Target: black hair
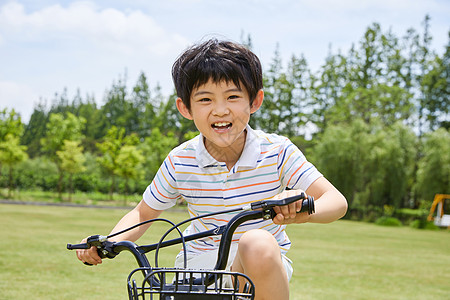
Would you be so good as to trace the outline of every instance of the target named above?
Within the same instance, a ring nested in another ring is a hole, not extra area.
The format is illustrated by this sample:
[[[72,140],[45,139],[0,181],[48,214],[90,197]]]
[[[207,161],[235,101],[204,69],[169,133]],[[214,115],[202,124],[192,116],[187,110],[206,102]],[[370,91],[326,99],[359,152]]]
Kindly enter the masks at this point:
[[[243,45],[228,41],[219,41],[216,39],[210,39],[200,44],[194,45],[181,54],[175,62],[172,68],[172,76],[178,97],[180,97],[187,108],[190,110],[190,98],[193,90],[211,80],[215,83],[219,83],[223,81],[233,82],[239,89],[241,84],[245,87],[249,95],[251,105],[259,90],[263,88],[262,75],[262,70],[260,61],[256,55]]]

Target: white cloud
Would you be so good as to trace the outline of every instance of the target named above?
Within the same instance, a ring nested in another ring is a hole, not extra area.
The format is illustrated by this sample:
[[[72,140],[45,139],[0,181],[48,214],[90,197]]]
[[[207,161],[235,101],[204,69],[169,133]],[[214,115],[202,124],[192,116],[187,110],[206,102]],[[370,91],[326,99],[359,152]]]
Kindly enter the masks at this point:
[[[23,122],[27,122],[32,113],[34,108],[33,104],[39,99],[39,97],[36,92],[31,89],[25,84],[9,81],[0,81],[0,98],[1,100],[0,109],[6,108],[11,109],[15,109],[16,112],[20,113]]]
[[[158,82],[163,86],[164,92],[171,91],[170,66],[167,62],[171,62],[190,42],[182,36],[164,29],[150,16],[139,10],[128,9],[123,11],[113,8],[101,8],[91,1],[75,1],[66,6],[56,4],[31,10],[19,2],[13,1],[0,6],[0,71],[0,81],[3,81],[1,88],[0,107],[13,107],[21,111],[23,116],[28,115],[33,106],[41,97],[48,100],[56,91],[61,91],[66,87],[73,92],[79,87],[83,93],[95,94],[97,102],[101,103],[104,91],[118,75],[127,70],[128,84],[133,85],[140,72],[145,72],[152,86]]]
[[[425,8],[433,10],[442,8],[442,5],[438,4],[439,0],[393,0],[395,1],[389,0],[343,0],[339,1],[331,0],[317,0],[313,1],[307,0],[296,2],[302,5],[320,11],[330,11],[339,14],[345,13],[350,11],[355,12],[366,12],[371,10],[391,12],[406,11],[410,12],[413,11],[423,13],[427,13],[422,10]]]
[[[22,42],[31,42],[56,39],[78,39],[84,43],[89,42],[101,47],[111,48],[111,51],[118,50],[126,51],[130,54],[135,53],[144,48],[154,54],[162,54],[167,53],[167,45],[187,44],[188,42],[180,36],[166,31],[149,16],[137,10],[131,10],[123,12],[113,8],[100,9],[91,1],[78,1],[72,3],[67,7],[63,7],[59,4],[52,5],[30,13],[25,12],[24,5],[16,2],[9,2],[0,8],[0,33],[5,41],[18,39]]]

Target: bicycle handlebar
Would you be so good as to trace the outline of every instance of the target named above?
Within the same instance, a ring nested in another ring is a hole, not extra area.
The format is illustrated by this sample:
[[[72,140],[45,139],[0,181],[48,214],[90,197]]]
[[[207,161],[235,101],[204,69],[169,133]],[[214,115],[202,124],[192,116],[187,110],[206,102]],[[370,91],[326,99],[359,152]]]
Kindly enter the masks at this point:
[[[232,237],[234,232],[239,225],[246,221],[261,218],[265,220],[272,219],[277,215],[273,208],[277,206],[284,206],[303,199],[301,209],[298,213],[306,212],[309,214],[315,213],[313,197],[308,196],[304,193],[294,196],[278,200],[265,200],[252,203],[239,209],[243,211],[230,220],[228,224],[215,229],[196,234],[167,241],[161,241],[157,244],[138,246],[134,243],[129,241],[115,242],[108,241],[108,236],[94,235],[89,237],[85,243],[75,244],[67,244],[67,250],[84,249],[88,249],[93,246],[97,247],[98,254],[102,258],[113,258],[123,250],[127,250],[133,253],[140,267],[151,267],[145,255],[144,254],[155,249],[164,247],[204,237],[215,235],[223,235],[219,247],[219,255],[215,269],[224,269],[227,260]],[[153,220],[150,220],[139,224],[147,223]],[[214,214],[220,214],[225,212],[219,212]],[[174,226],[175,227],[180,226],[181,223]],[[194,218],[201,218],[201,215]]]

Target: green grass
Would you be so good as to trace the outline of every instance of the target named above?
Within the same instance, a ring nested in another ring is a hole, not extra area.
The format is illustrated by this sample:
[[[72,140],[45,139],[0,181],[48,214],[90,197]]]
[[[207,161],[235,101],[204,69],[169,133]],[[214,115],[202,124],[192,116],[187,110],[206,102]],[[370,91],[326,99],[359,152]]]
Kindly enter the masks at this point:
[[[291,299],[450,299],[450,231],[426,231],[405,227],[387,227],[353,221],[339,221],[328,225],[308,224],[288,226],[288,232],[293,244],[288,256],[294,261],[294,274],[291,283]],[[67,243],[76,243],[83,237],[92,234],[106,234],[126,211],[119,209],[80,208],[13,205],[0,205],[0,299],[126,299],[126,279],[130,270],[136,266],[129,254],[123,253],[113,260],[106,260],[101,266],[87,267],[76,260],[75,253],[64,249]],[[153,242],[168,226],[155,224],[143,238],[142,243]],[[173,257],[178,251],[178,246],[164,251],[161,264],[172,265]],[[187,214],[178,212],[165,212],[162,216],[176,221],[183,219]]]

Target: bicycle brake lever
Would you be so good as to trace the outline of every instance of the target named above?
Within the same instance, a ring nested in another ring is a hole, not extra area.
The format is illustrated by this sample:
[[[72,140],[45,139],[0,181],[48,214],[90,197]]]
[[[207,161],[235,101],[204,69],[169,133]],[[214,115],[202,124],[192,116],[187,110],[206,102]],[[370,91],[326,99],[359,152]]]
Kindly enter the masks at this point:
[[[108,241],[104,241],[103,243],[102,241],[102,249],[98,248],[97,251],[100,257],[103,258],[107,258],[111,259],[118,255],[118,253],[114,252],[113,249],[115,242]]]
[[[108,241],[106,236],[98,235],[92,235],[94,236],[90,236],[87,240],[88,245],[97,247],[97,251],[100,258],[109,258],[111,259],[113,258],[118,254],[113,251],[114,242]]]
[[[112,259],[113,258],[118,254],[113,251],[114,242],[112,242],[108,241],[106,236],[96,235],[95,235],[88,237],[88,238],[86,243],[76,244],[67,244],[67,249],[69,250],[82,249],[89,249],[93,246],[97,247],[97,251],[99,256],[102,258],[108,258]],[[83,264],[87,265],[91,265],[93,264],[85,263]]]

